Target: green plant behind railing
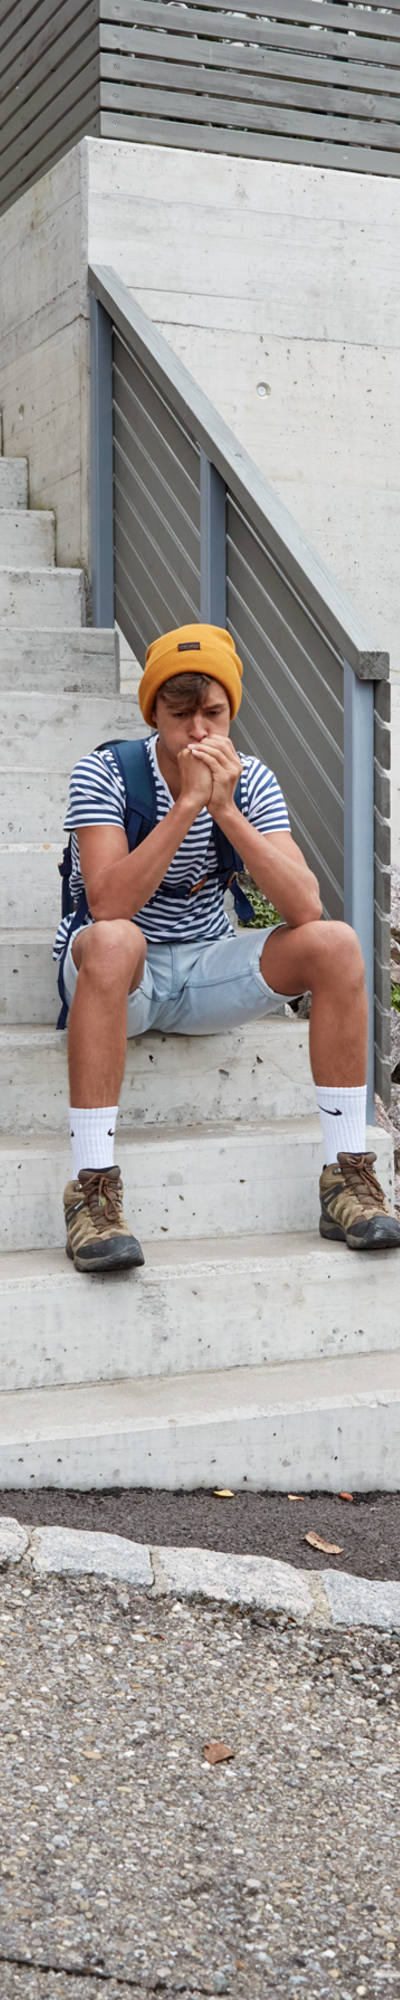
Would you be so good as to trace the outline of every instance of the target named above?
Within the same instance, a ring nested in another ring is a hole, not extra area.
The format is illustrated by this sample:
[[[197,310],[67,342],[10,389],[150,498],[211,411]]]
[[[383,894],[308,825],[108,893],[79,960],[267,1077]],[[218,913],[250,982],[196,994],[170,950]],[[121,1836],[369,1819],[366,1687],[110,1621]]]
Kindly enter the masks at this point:
[[[255,928],[265,928],[271,925],[279,924],[282,920],[273,906],[246,876],[244,884],[246,894],[253,908],[253,919],[246,925],[239,920],[239,927],[244,929]]]
[[[392,1005],[400,1014],[400,984],[396,982],[392,982]]]

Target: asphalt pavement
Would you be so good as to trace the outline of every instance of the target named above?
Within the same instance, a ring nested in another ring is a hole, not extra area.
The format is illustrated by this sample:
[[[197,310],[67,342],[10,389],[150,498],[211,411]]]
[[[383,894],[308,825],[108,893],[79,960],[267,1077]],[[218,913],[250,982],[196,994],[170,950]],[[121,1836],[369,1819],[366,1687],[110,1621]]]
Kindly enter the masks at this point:
[[[0,2000],[133,2000],[232,1996],[234,2000],[299,2000],[398,2000],[400,1985],[398,1908],[400,1652],[394,1633],[321,1627],[219,1604],[184,1603],[93,1577],[36,1577],[23,1563],[0,1578]],[[214,1743],[224,1754],[212,1763]]]

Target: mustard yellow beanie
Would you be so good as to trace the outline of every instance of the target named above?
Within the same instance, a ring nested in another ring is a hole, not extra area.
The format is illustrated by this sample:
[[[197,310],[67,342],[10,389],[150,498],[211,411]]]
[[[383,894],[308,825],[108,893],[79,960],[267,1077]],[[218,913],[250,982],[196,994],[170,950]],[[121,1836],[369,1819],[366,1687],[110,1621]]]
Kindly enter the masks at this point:
[[[229,698],[232,718],[236,716],[242,697],[242,664],[236,652],[234,640],[226,630],[212,625],[197,623],[173,630],[159,637],[147,648],[145,669],[139,685],[139,702],[145,722],[150,724],[157,694],[167,680],[183,673],[192,672],[202,673],[220,682],[225,689]]]

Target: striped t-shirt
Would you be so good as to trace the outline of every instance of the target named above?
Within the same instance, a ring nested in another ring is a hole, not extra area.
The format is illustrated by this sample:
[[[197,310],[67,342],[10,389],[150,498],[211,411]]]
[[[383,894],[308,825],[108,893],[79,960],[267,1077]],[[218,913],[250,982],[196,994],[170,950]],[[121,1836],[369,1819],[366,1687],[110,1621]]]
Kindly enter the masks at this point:
[[[217,864],[213,819],[204,806],[186,834],[165,875],[169,893],[165,896],[162,882],[134,919],[149,942],[188,942],[218,938],[233,932],[224,904],[224,891],[217,880],[208,880],[188,901],[170,894],[175,885],[185,883],[191,888],[205,876],[215,876]],[[75,906],[84,885],[81,874],[77,828],[104,824],[124,827],[126,796],[124,781],[113,751],[108,747],[82,758],[72,772],[65,828],[72,833],[70,891]],[[274,774],[256,758],[240,753],[242,766],[241,804],[244,816],[262,834],[277,830],[291,830],[284,798]],[[160,771],[156,752],[157,734],[146,739],[146,747],[155,780],[157,805],[157,823],[163,819],[174,803],[170,790]],[[73,918],[70,914],[61,922],[56,935],[53,957],[59,959],[66,942]]]

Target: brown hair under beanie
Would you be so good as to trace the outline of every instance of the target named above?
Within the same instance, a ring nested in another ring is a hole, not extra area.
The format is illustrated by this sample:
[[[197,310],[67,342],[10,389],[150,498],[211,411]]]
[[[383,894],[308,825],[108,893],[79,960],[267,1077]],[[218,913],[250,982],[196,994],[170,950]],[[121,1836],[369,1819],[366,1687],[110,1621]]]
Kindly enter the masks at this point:
[[[138,690],[141,710],[146,724],[151,723],[156,696],[167,680],[189,671],[196,671],[216,680],[224,687],[229,699],[232,719],[237,715],[242,696],[242,663],[237,654],[233,638],[225,629],[210,625],[197,623],[178,628],[159,637],[147,648],[145,669]]]

